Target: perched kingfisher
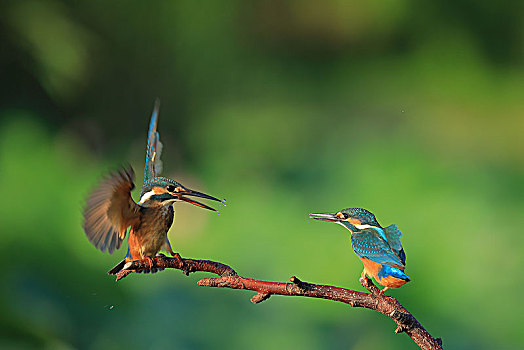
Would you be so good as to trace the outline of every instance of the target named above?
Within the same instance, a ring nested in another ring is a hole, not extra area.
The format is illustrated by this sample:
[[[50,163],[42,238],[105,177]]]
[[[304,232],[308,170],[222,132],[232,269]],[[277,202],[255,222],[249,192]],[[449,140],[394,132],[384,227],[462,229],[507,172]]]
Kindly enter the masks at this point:
[[[135,203],[131,196],[131,191],[134,187],[134,173],[130,165],[110,174],[98,184],[89,196],[84,211],[84,223],[83,227],[89,241],[98,249],[112,253],[115,249],[119,249],[129,227],[128,250],[124,259],[107,273],[115,274],[122,270],[126,263],[133,260],[147,259],[152,264],[152,260],[162,248],[174,256],[167,234],[174,220],[174,212],[173,203],[177,201],[184,201],[209,210],[218,211],[187,196],[199,197],[221,202],[221,200],[206,194],[192,190],[173,180],[156,175],[161,171],[160,155],[162,148],[157,130],[159,103],[157,99],[150,121],[147,144],[144,179],[139,202]],[[143,272],[155,272],[159,269],[148,269]]]
[[[366,274],[372,277],[385,288],[381,290],[382,294],[390,288],[398,288],[411,280],[404,272],[406,257],[400,239],[402,233],[396,225],[391,225],[384,228],[380,226],[374,215],[366,209],[360,208],[348,208],[335,213],[325,213],[309,214],[310,218],[337,223],[348,229],[351,233],[351,241],[353,249],[356,254],[364,264],[364,269],[360,277],[365,278]]]

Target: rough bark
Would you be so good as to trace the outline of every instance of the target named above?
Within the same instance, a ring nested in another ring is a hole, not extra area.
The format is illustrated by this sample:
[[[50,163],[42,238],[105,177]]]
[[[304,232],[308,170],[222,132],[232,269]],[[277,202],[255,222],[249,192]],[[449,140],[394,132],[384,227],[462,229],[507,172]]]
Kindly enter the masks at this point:
[[[259,303],[267,299],[272,295],[299,296],[319,298],[345,303],[353,307],[362,307],[377,311],[391,318],[397,325],[395,333],[405,332],[421,349],[428,350],[442,349],[442,340],[438,338],[433,338],[410,312],[405,309],[396,299],[382,294],[369,278],[360,279],[361,284],[371,293],[360,292],[334,286],[314,284],[301,281],[295,276],[291,277],[290,282],[275,282],[252,279],[238,275],[230,266],[217,262],[207,260],[185,259],[176,254],[173,258],[158,256],[153,259],[134,261],[126,264],[125,269],[117,273],[117,281],[125,277],[130,273],[153,267],[160,268],[172,268],[181,270],[187,275],[192,272],[200,271],[213,273],[219,276],[215,278],[205,278],[198,281],[198,286],[217,287],[251,290],[257,293],[250,300],[254,303]]]

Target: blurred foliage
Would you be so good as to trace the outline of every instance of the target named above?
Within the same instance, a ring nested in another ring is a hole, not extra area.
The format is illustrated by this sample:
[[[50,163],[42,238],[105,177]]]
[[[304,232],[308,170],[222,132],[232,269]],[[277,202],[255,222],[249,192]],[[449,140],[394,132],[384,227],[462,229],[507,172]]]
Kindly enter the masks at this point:
[[[392,321],[378,314],[327,301],[277,297],[257,306],[249,304],[249,292],[196,288],[195,281],[204,274],[186,278],[177,271],[131,276],[117,284],[105,273],[125,252],[110,256],[98,252],[87,242],[81,228],[83,199],[102,173],[128,161],[135,167],[140,186],[148,119],[155,96],[162,99],[159,128],[165,146],[163,156],[165,174],[191,187],[229,200],[220,216],[183,204],[176,205],[177,221],[169,236],[181,256],[219,260],[247,276],[282,281],[294,274],[307,281],[362,289],[357,280],[362,267],[349,247],[348,233],[338,226],[307,220],[308,213],[360,206],[372,210],[384,226],[396,222],[403,231],[408,273],[413,279],[406,287],[391,291],[449,349],[523,348],[524,342],[521,297],[523,277],[524,148],[521,141],[524,128],[523,3],[508,1],[365,1],[144,2],[140,1],[3,1],[0,5],[0,194],[0,265],[0,348],[37,348],[140,349],[164,346],[185,349],[290,347],[308,349],[395,349],[416,348],[408,337],[394,335]]]

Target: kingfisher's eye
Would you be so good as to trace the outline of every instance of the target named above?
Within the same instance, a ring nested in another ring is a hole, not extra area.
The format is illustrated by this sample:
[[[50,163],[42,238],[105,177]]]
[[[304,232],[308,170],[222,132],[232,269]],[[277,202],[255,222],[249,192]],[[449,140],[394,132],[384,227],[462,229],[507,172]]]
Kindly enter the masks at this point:
[[[350,216],[348,214],[340,212],[339,211],[336,215],[335,213],[335,216],[341,219],[346,219]]]
[[[169,186],[166,186],[166,190],[170,192],[175,192],[175,186],[171,185],[167,185]]]

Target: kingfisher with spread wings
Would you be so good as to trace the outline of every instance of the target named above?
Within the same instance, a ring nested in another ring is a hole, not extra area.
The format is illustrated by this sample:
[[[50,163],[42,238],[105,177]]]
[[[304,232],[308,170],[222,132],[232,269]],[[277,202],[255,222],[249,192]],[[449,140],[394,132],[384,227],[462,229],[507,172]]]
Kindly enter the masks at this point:
[[[368,275],[372,277],[380,284],[385,287],[380,293],[384,293],[388,288],[398,288],[411,280],[404,272],[405,268],[406,256],[400,240],[402,233],[396,225],[392,225],[382,228],[372,213],[365,209],[361,208],[348,208],[335,213],[326,213],[310,214],[310,218],[325,221],[337,223],[348,229],[351,233],[351,242],[354,251],[363,263],[364,267],[361,277],[364,278]]]
[[[189,197],[197,197],[222,202],[221,200],[206,194],[192,190],[173,180],[165,177],[157,176],[161,169],[160,155],[162,148],[157,130],[159,103],[157,99],[151,118],[148,135],[144,179],[138,204],[132,199],[131,192],[134,187],[134,172],[130,165],[110,174],[97,185],[87,199],[87,204],[84,210],[84,223],[83,227],[87,237],[92,244],[103,252],[107,251],[111,254],[114,250],[119,249],[127,233],[129,234],[127,254],[123,260],[107,273],[116,274],[123,269],[127,262],[146,259],[152,267],[152,260],[162,248],[174,256],[167,234],[174,221],[174,202],[183,201],[215,212],[217,210]],[[151,268],[143,272],[155,272],[159,269]]]

